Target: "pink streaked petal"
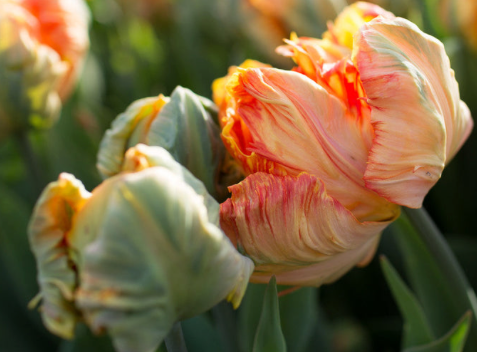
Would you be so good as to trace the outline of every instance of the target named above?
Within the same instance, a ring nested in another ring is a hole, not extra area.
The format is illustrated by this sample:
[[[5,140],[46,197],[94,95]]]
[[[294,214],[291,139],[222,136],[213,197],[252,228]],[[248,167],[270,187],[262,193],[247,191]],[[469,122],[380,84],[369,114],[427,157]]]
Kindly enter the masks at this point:
[[[312,80],[299,73],[269,68],[243,70],[236,74],[229,84],[229,91],[236,100],[238,114],[246,124],[251,136],[251,143],[243,152],[247,155],[254,153],[262,158],[283,166],[290,175],[296,175],[303,171],[310,173],[323,180],[330,195],[338,200],[361,220],[366,219],[372,214],[380,219],[390,217],[389,207],[385,200],[365,187],[362,179],[366,166],[368,155],[368,145],[371,145],[373,133],[372,128],[368,120],[347,114],[344,104]],[[260,164],[250,172],[267,171],[259,168]]]
[[[416,208],[421,206],[424,197],[432,186],[437,182],[445,165],[462,144],[473,125],[466,105],[460,101],[458,87],[442,44],[434,38],[425,34],[409,21],[399,18],[393,20],[376,19],[363,26],[355,41],[354,60],[359,70],[368,101],[372,109],[371,118],[376,133],[365,174],[365,180],[368,187],[392,202]]]
[[[230,187],[233,196],[221,205],[221,225],[224,231],[238,249],[248,255],[256,264],[257,270],[253,277],[255,281],[262,282],[260,278],[275,274],[279,284],[318,286],[339,277],[352,267],[366,259],[376,243],[381,231],[399,215],[399,208],[395,208],[394,217],[385,221],[369,222],[359,222],[354,215],[335,199],[328,195],[322,181],[312,175],[305,173],[295,176],[278,176],[262,173],[256,173],[249,176],[241,183]],[[311,265],[311,269],[304,269]]]
[[[337,280],[349,271],[355,266],[360,267],[369,263],[376,251],[380,237],[379,235],[372,238],[359,247],[336,255],[328,258],[327,260],[306,266],[298,266],[292,270],[275,273],[272,273],[267,265],[262,265],[255,267],[255,270],[250,279],[250,282],[267,284],[273,274],[280,284],[294,286],[318,286],[322,284],[328,284]]]

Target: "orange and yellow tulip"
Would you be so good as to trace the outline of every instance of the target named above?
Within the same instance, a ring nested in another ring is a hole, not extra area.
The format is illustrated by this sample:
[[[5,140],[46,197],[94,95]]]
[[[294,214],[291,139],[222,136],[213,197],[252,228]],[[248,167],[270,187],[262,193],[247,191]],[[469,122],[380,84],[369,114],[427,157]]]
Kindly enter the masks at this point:
[[[452,158],[469,135],[473,124],[467,106],[460,100],[457,83],[442,44],[438,40],[423,33],[412,23],[369,3],[357,3],[345,9],[321,39],[300,38],[293,34],[287,45],[277,48],[279,53],[292,57],[298,66],[291,71],[259,66],[235,69],[226,77],[214,85],[222,130],[222,138],[228,150],[246,175],[245,180],[229,188],[232,195],[221,207],[221,225],[236,246],[254,260],[256,268],[251,281],[267,282],[273,273],[280,284],[317,286],[335,280],[357,264],[364,264],[372,258],[382,230],[400,215],[400,206],[421,207],[424,196],[439,178],[444,167]]]

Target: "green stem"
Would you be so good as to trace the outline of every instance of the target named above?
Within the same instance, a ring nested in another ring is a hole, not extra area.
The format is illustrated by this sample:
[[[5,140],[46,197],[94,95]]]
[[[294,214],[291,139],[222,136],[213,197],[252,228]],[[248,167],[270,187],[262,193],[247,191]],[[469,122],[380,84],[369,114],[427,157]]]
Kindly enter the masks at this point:
[[[26,131],[22,131],[15,135],[17,141],[23,158],[27,168],[27,177],[33,188],[36,196],[40,194],[43,187],[42,173],[41,173],[37,158],[34,152]]]
[[[212,315],[215,321],[215,324],[220,334],[223,339],[224,345],[226,348],[226,352],[238,352],[239,341],[238,340],[236,323],[233,309],[231,304],[227,302],[223,301],[218,304],[212,308]]]
[[[435,290],[439,290],[444,289],[449,291],[449,296],[454,301],[452,305],[463,314],[467,309],[473,312],[471,332],[468,343],[473,345],[477,343],[477,298],[455,256],[437,227],[424,209],[411,209],[403,207],[404,219],[400,220],[405,222],[406,218],[429,253],[431,259],[435,264],[446,287],[435,287]],[[442,302],[442,309],[444,309],[444,302]],[[472,334],[476,337],[471,338]]]
[[[424,208],[416,209],[403,208],[404,212],[410,221],[419,233],[423,241],[431,252],[435,256],[443,274],[451,285],[456,288],[461,298],[466,300],[472,308],[475,317],[477,310],[477,298],[455,256],[441,233]]]
[[[165,344],[168,352],[187,352],[187,349],[182,330],[180,322],[176,322],[178,323],[175,323],[171,331],[165,340]]]

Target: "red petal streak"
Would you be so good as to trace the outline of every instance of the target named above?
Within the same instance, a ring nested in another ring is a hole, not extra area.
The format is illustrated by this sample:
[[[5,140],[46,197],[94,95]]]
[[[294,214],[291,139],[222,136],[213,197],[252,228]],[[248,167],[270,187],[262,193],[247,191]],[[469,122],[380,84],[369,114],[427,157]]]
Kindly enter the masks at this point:
[[[378,240],[379,234],[385,227],[399,215],[397,210],[395,218],[380,222],[359,222],[352,213],[336,200],[328,195],[322,182],[315,176],[304,173],[297,176],[278,176],[261,173],[256,173],[249,176],[241,183],[230,187],[233,196],[221,205],[221,227],[238,249],[246,253],[256,263],[256,271],[253,277],[254,281],[263,282],[272,274],[277,276],[278,283],[290,285],[309,285],[316,286],[337,278],[353,266],[365,259]],[[311,265],[312,270],[304,268]]]

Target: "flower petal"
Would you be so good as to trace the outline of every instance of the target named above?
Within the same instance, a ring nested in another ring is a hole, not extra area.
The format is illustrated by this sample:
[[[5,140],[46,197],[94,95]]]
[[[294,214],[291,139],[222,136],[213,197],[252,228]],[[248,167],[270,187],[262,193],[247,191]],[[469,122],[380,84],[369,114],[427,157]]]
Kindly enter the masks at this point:
[[[315,175],[325,183],[329,194],[338,200],[361,220],[370,220],[383,219],[392,217],[393,207],[383,199],[364,187],[363,175],[368,155],[368,147],[371,143],[372,135],[371,125],[365,120],[359,120],[353,115],[347,115],[345,106],[337,99],[316,83],[299,73],[274,69],[263,68],[244,70],[236,74],[229,84],[229,91],[236,101],[237,111],[251,136],[251,142],[242,151],[232,136],[226,136],[228,126],[224,127],[223,134],[224,140],[235,159],[241,161],[247,173],[260,171],[280,175],[287,174],[296,175],[302,171]]]
[[[219,205],[215,199],[209,194],[204,184],[198,179],[187,169],[177,162],[168,151],[161,147],[153,146],[149,146],[142,144],[137,144],[136,146],[131,148],[126,152],[123,165],[123,171],[128,172],[137,172],[152,167],[159,166],[167,169],[171,171],[179,178],[185,181],[188,185],[192,187],[197,194],[203,197],[203,200],[206,207],[210,222],[217,225],[219,224],[219,220],[218,216],[219,212]]]
[[[377,5],[366,2],[357,2],[349,6],[348,6],[341,12],[333,23],[329,25],[329,30],[323,34],[323,38],[331,41],[337,44],[347,47],[351,49],[353,46],[353,38],[360,28],[364,24],[379,16],[391,19],[395,17],[392,13],[386,11]]]
[[[376,19],[363,26],[355,41],[354,61],[359,70],[367,98],[368,103],[372,108],[371,119],[376,133],[365,174],[366,185],[390,201],[411,207],[420,207],[424,197],[432,186],[437,182],[445,165],[457,151],[468,136],[472,127],[472,121],[468,110],[464,103],[460,101],[458,87],[442,44],[434,38],[425,34],[409,21],[400,18],[393,20]]]
[[[97,167],[103,178],[110,177],[120,172],[123,161],[124,154],[128,148],[139,143],[145,143],[147,135],[150,125],[164,105],[169,102],[169,98],[164,97],[162,94],[157,97],[152,97],[140,99],[131,104],[128,108],[113,121],[111,128],[106,131],[100,145],[98,154]]]
[[[381,232],[388,224],[399,216],[399,208],[395,208],[394,217],[385,221],[375,222],[359,222],[352,213],[336,200],[328,195],[322,181],[312,175],[305,173],[296,176],[278,176],[262,173],[256,173],[249,176],[241,183],[230,187],[232,197],[221,205],[221,226],[237,248],[252,258],[257,267],[251,281],[264,282],[272,275],[276,275],[278,283],[289,285],[303,285],[318,286],[336,279],[352,267],[368,257],[369,252],[373,250]]]
[[[77,283],[77,274],[70,253],[70,233],[74,215],[79,211],[90,197],[90,193],[86,191],[82,183],[69,174],[63,173],[59,177],[58,181],[50,183],[42,193],[36,205],[28,227],[28,231],[31,248],[36,257],[39,274],[38,278],[42,300],[42,316],[45,326],[52,332],[64,338],[72,338],[78,315],[73,303],[74,293]]]
[[[217,181],[219,177],[220,167],[225,151],[220,136],[220,129],[214,120],[211,112],[208,108],[212,107],[213,103],[204,98],[197,95],[188,89],[178,86],[171,94],[169,103],[164,106],[151,124],[145,142],[150,145],[163,147],[173,156],[175,160],[189,170],[193,175],[204,183],[209,193],[215,197],[218,193],[216,187]]]

